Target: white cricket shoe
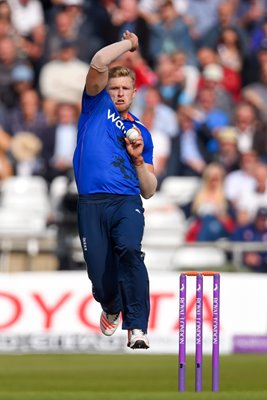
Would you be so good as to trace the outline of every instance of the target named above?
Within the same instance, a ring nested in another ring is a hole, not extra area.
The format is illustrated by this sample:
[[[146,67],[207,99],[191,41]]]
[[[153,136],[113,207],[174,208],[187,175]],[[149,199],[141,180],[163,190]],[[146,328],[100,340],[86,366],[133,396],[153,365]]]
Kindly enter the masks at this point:
[[[119,319],[120,313],[114,314],[107,314],[106,312],[102,311],[100,319],[100,328],[103,334],[107,336],[109,336],[113,335],[118,327],[119,323]]]
[[[127,346],[133,349],[147,349],[151,346],[149,346],[149,342],[147,337],[141,329],[131,329],[133,330],[128,330],[128,342]]]

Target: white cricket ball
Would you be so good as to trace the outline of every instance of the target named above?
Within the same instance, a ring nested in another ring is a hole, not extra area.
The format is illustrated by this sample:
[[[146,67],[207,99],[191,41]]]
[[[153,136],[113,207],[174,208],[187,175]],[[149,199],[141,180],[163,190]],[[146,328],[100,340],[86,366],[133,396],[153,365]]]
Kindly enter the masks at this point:
[[[139,136],[139,132],[134,128],[129,128],[131,129],[127,130],[126,135],[128,139],[132,142],[133,141]]]

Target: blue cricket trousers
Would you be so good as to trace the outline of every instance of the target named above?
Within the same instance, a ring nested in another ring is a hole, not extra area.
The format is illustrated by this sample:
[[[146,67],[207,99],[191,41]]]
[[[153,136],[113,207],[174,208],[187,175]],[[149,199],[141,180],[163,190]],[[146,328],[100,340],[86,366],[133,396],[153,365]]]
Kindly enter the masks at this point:
[[[147,270],[142,256],[141,245],[144,228],[144,219],[142,201],[139,195],[126,195],[96,194],[94,195],[79,195],[78,206],[78,221],[79,233],[84,256],[86,262],[88,275],[92,283],[92,290],[95,300],[101,304],[103,310],[112,315],[121,311],[123,320],[122,329],[142,329],[146,334],[150,308],[149,301],[149,282]]]

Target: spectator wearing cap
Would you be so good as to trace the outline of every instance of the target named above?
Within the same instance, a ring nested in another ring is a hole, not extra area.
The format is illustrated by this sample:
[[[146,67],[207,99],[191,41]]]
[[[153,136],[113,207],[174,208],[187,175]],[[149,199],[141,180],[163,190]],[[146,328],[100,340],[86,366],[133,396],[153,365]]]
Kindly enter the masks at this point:
[[[83,87],[83,83],[86,77],[88,70],[88,64],[80,60],[76,56],[76,43],[71,40],[65,40],[61,45],[58,56],[55,60],[50,61],[43,66],[40,73],[39,82],[40,92],[44,100],[44,105],[45,111],[49,120],[52,120],[54,115],[57,103],[62,102],[66,102],[74,104],[80,104],[80,96],[82,95]]]
[[[260,207],[257,212],[251,223],[244,226],[237,225],[236,229],[231,238],[232,241],[237,242],[267,242],[267,207]],[[251,251],[243,251],[243,263],[244,267],[253,272],[267,273],[267,251]]]
[[[12,82],[12,86],[14,93],[14,97],[13,108],[19,105],[19,100],[21,96],[22,93],[30,89],[34,89],[34,72],[30,65],[23,64],[19,64],[21,65],[16,65],[13,69],[11,75]]]
[[[233,115],[234,103],[233,98],[230,92],[226,89],[225,85],[227,86],[223,67],[218,63],[210,63],[203,68],[201,79],[200,77],[199,85],[200,91],[202,87],[210,89],[214,91],[215,99],[215,105],[218,109],[223,110],[227,115],[231,122],[232,121]]]
[[[240,157],[237,144],[237,132],[235,128],[231,126],[227,126],[219,130],[216,136],[218,143],[218,151],[214,158],[218,162],[223,165],[226,175],[231,172],[239,169]]]

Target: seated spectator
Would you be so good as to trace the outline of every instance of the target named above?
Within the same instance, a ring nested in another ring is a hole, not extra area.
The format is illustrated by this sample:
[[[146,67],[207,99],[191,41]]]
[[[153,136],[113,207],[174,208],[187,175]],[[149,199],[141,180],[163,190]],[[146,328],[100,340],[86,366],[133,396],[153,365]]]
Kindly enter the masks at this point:
[[[237,226],[231,238],[232,241],[239,242],[266,242],[267,238],[267,207],[260,207],[257,212],[251,223],[244,226]],[[243,251],[243,265],[249,270],[255,272],[267,272],[267,251],[253,251]]]
[[[239,169],[240,163],[240,154],[238,150],[237,141],[237,133],[234,127],[226,127],[219,130],[216,137],[218,141],[218,152],[215,156],[214,159],[221,164],[224,168],[226,174]]]
[[[218,151],[218,142],[216,136],[217,131],[223,127],[229,125],[230,119],[228,115],[220,108],[216,106],[216,94],[215,89],[206,87],[199,90],[198,95],[196,101],[194,105],[195,113],[195,123],[198,128],[202,129],[206,129],[209,133],[210,139],[207,144],[207,149],[212,155]]]
[[[41,138],[43,146],[42,154],[45,164],[45,171],[44,176],[49,183],[58,176],[70,176],[72,169],[72,163],[73,153],[76,145],[77,135],[78,108],[76,105],[62,102],[57,104],[56,113],[56,121],[55,125],[45,132]]]
[[[217,43],[216,48],[220,64],[225,68],[229,68],[229,69],[240,73],[242,66],[242,62],[243,56],[240,50],[239,38],[234,28],[226,27],[222,31]]]
[[[18,65],[16,65],[12,70],[11,76],[12,82],[12,87],[14,95],[13,108],[15,107],[19,107],[19,103],[21,95],[26,91],[32,89],[34,89],[34,72],[30,65],[22,64]]]
[[[149,0],[139,0],[139,11],[149,24],[151,24],[159,21],[160,18],[159,13],[159,9],[160,3],[159,1]],[[186,19],[187,19],[187,12],[189,0],[173,0],[173,4],[175,8],[175,11],[180,14]]]
[[[194,41],[197,47],[202,47],[202,39],[211,28],[216,24],[218,19],[217,15],[217,11],[218,5],[224,0],[212,0],[214,1],[206,0],[201,0],[201,2],[198,0],[188,0],[188,4],[187,15],[186,19],[190,26],[190,34]]]
[[[88,69],[88,64],[85,63],[77,58],[76,53],[76,43],[72,41],[66,41],[61,44],[60,52],[59,50],[58,58],[47,63],[41,69],[39,80],[40,93],[44,99],[44,108],[49,120],[52,119],[58,102],[67,102],[80,105],[80,99],[84,88],[84,84]]]
[[[181,50],[178,50],[172,54],[172,58],[174,63],[175,70],[175,74],[176,82],[183,88],[179,96],[178,101],[179,105],[184,105],[191,104],[195,101],[197,93],[199,81],[199,77],[200,75],[197,67],[188,63],[188,58],[186,52]]]
[[[32,29],[31,34],[26,37],[20,37],[18,43],[18,50],[23,60],[26,60],[32,65],[36,79],[35,78],[34,84],[36,85],[38,78],[40,70],[44,61],[44,51],[45,42],[47,31],[45,25],[38,25]]]
[[[1,19],[2,17],[8,20],[11,20],[11,8],[9,2],[6,0],[1,0],[0,5],[0,15]]]
[[[243,98],[248,102],[253,105],[259,114],[260,119],[265,123],[267,123],[267,115],[266,111],[267,105],[267,64],[261,64],[261,76],[260,81],[253,83],[249,84],[243,88],[242,93]]]
[[[217,52],[215,50],[208,47],[200,47],[197,52],[197,56],[198,66],[201,72],[202,72],[207,65],[212,64],[219,64]]]
[[[267,133],[266,124],[263,124],[258,118],[254,107],[250,104],[246,102],[241,102],[236,105],[234,116],[234,125],[236,129],[237,135],[237,143],[239,152],[241,153],[253,150],[255,151],[262,161],[267,162]]]
[[[178,109],[178,118],[179,128],[178,135],[172,139],[171,146],[171,150],[167,167],[167,175],[190,176],[201,176],[209,159],[209,154],[207,148],[207,144],[210,139],[209,132],[196,127],[195,118],[195,110],[190,106],[183,106]]]
[[[147,86],[142,89],[137,93],[132,106],[131,110],[144,124],[146,126],[148,125],[149,130],[153,129],[154,130],[161,131],[167,138],[171,138],[177,135],[178,128],[178,124],[176,114],[172,108],[167,105],[163,103],[159,90],[157,86]]]
[[[234,210],[224,191],[224,180],[225,172],[222,166],[217,163],[210,163],[205,169],[201,186],[197,192],[191,205],[191,221],[186,236],[186,241],[215,241],[221,239],[230,238],[235,227],[235,215]]]
[[[151,24],[151,31],[149,49],[149,53],[154,66],[160,54],[170,54],[177,50],[183,50],[186,54],[191,63],[196,64],[194,43],[190,35],[188,26],[184,21],[183,16],[176,11],[173,2],[170,0],[164,0],[161,4],[159,9],[160,21],[153,24]]]
[[[33,89],[28,89],[21,93],[19,104],[20,108],[16,107],[10,111],[9,116],[9,120],[11,133],[14,137],[18,132],[24,131],[31,132],[35,134],[39,137],[41,136],[43,131],[48,127],[48,123],[45,115],[43,111],[41,103],[40,98],[37,91]]]
[[[90,19],[91,23],[93,23],[93,29],[97,37],[99,37],[104,45],[110,44],[114,42],[118,39],[117,35],[117,31],[116,27],[114,27],[112,19],[113,15],[117,12],[118,8],[117,0],[100,0],[96,1],[85,1],[86,12]],[[89,17],[93,14],[93,18]]]
[[[240,96],[241,86],[242,82],[241,78],[241,74],[243,66],[243,55],[241,51],[240,40],[235,28],[229,27],[223,29],[219,38],[216,46],[216,50],[218,54],[218,60],[223,68],[224,74],[223,86],[232,96],[235,101],[239,100]]]
[[[240,26],[238,24],[235,17],[235,6],[234,2],[225,0],[218,5],[217,12],[217,19],[213,25],[206,33],[202,38],[201,46],[209,47],[215,50],[220,37],[222,31],[226,28],[234,28],[239,39],[241,53],[245,56],[248,52],[248,39],[246,31]]]
[[[124,31],[128,30],[135,33],[141,40],[139,42],[139,49],[142,56],[151,66],[151,55],[149,53],[150,28],[147,21],[142,15],[139,10],[139,0],[118,0],[115,7],[110,7],[111,11],[111,26],[108,26],[109,30],[109,34],[110,38],[114,41],[120,40]]]
[[[135,107],[135,104],[131,107],[131,111],[138,116],[141,121],[149,130],[151,132],[154,146],[154,163],[155,173],[159,179],[166,171],[166,166],[170,151],[170,145],[171,137],[174,137],[178,131],[178,125],[175,112],[161,101],[160,95],[157,87],[153,86],[144,89],[139,92],[143,101],[139,101],[139,107]]]
[[[265,207],[267,204],[267,166],[265,163],[259,162],[255,168],[254,176],[255,180],[255,186],[250,190],[245,190],[245,188],[241,191],[238,199],[235,204],[237,210],[242,210],[246,211],[247,215],[247,220],[251,220],[255,218],[256,212],[260,207]]]
[[[242,76],[242,86],[245,87],[251,84],[259,82],[261,79],[261,67],[267,63],[267,38],[262,40],[257,51],[247,56],[244,62],[244,64]]]
[[[244,1],[245,0],[236,2],[237,4],[236,14],[240,25],[251,37],[256,28],[263,22],[266,15],[266,0],[254,0]]]
[[[11,10],[9,5],[7,1],[3,0],[0,3],[0,40],[6,37],[8,37],[12,38],[16,36],[18,36],[17,35],[11,21]]]
[[[179,98],[184,88],[177,83],[175,67],[173,60],[172,55],[168,54],[163,54],[158,57],[155,68],[155,71],[157,75],[158,81],[157,85],[162,99],[165,104],[176,110],[179,103]]]
[[[264,39],[267,40],[267,17],[265,14],[265,16],[261,22],[254,28],[250,36],[251,37],[250,46],[253,53],[257,53],[260,50],[261,46],[262,43]]]
[[[223,68],[220,64],[209,64],[204,67],[202,72],[202,76],[199,82],[199,91],[203,88],[213,89],[215,96],[215,104],[216,108],[224,111],[227,115],[229,120],[231,121],[233,116],[234,103],[232,95],[226,87],[225,82],[226,81]]]
[[[21,63],[18,57],[14,40],[8,37],[3,37],[5,38],[0,39],[0,102],[7,108],[12,108],[14,104],[14,93],[12,89],[12,71],[15,66]]]
[[[255,178],[254,176],[257,165],[258,159],[256,153],[253,151],[249,151],[241,154],[240,165],[239,169],[231,172],[226,176],[224,184],[224,188],[227,198],[234,204],[239,200],[240,194],[243,190],[247,191],[251,191],[255,186]]]
[[[89,63],[92,57],[102,45],[102,41],[91,32],[88,32],[83,25],[83,28],[77,29],[76,18],[73,18],[71,13],[68,10],[72,5],[65,5],[67,6],[56,13],[54,23],[48,30],[45,43],[45,48],[44,52],[45,58],[45,62],[47,62],[57,58],[62,45],[66,40],[75,41],[76,49],[77,58],[87,63]]]
[[[38,26],[44,24],[44,13],[43,8],[41,2],[34,0],[8,0],[12,11],[11,15],[12,19],[12,23],[16,30],[22,37],[26,37],[30,35],[33,29]]]
[[[42,142],[34,133],[30,132],[18,132],[12,139],[10,147],[10,154],[12,158],[13,163],[13,167],[15,175],[20,176],[24,176],[41,175],[43,172],[43,163],[40,155],[42,147]]]

